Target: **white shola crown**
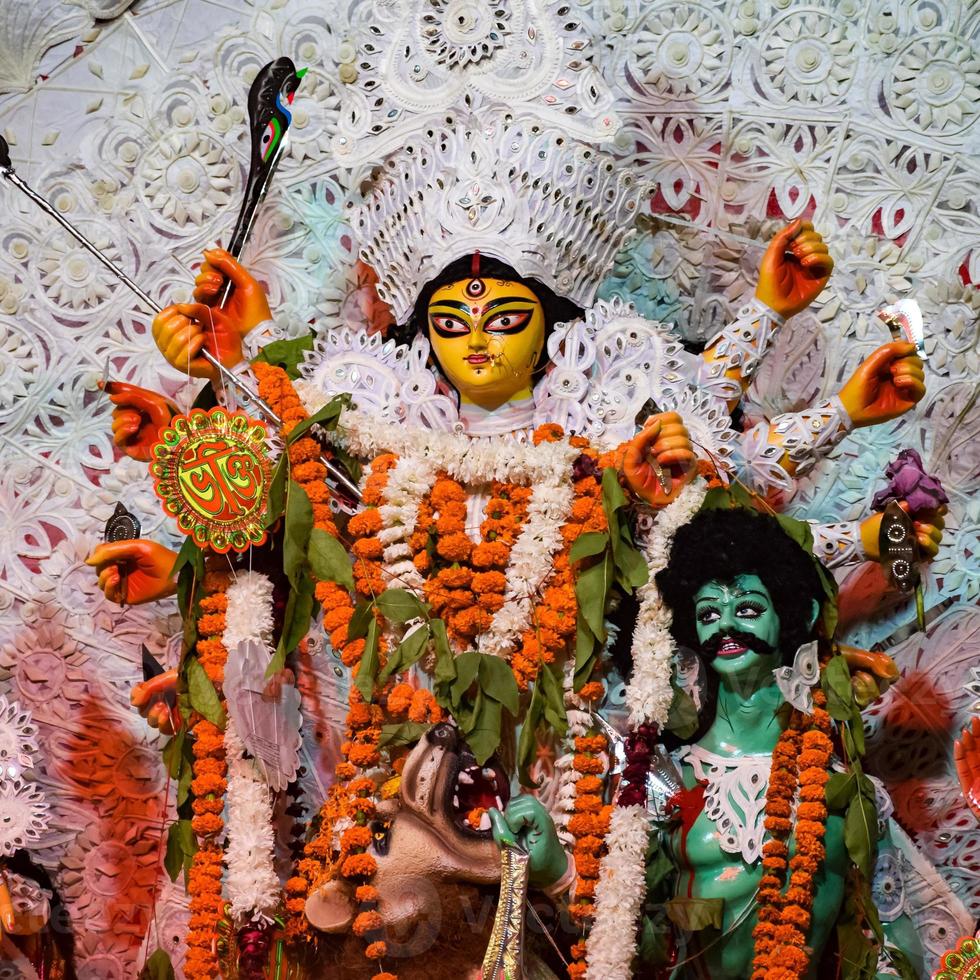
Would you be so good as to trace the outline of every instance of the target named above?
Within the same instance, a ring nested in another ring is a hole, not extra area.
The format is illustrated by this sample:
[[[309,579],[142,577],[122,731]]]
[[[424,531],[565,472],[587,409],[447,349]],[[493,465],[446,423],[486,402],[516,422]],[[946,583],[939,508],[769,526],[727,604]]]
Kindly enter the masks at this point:
[[[406,323],[421,288],[453,261],[475,251],[510,264],[522,277],[535,278],[582,307],[590,306],[615,257],[632,232],[644,186],[608,154],[571,139],[544,124],[498,115],[495,120],[469,118],[427,130],[384,163],[364,200],[352,205],[351,229],[362,244],[361,258],[378,273],[378,294],[391,305],[397,322]]]
[[[361,258],[378,273],[378,294],[391,305],[397,321],[404,324],[422,287],[453,261],[475,251],[505,261],[525,277],[537,279],[582,306],[589,306],[634,225],[643,189],[638,179],[620,170],[614,158],[597,147],[610,142],[620,128],[611,93],[592,61],[596,28],[583,6],[554,0],[352,0],[345,40],[338,50],[339,76],[346,83],[333,146],[337,162],[351,170],[378,165],[362,199],[351,204],[350,224],[361,245]]]

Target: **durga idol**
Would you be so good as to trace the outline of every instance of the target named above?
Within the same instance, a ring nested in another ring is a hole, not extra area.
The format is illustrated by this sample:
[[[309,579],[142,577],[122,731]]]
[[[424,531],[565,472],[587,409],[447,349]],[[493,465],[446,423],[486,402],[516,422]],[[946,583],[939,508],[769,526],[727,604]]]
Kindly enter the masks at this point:
[[[687,352],[664,324],[645,320],[623,301],[596,301],[596,292],[632,231],[648,188],[607,152],[544,121],[518,120],[501,106],[471,104],[408,143],[364,136],[356,152],[384,160],[351,210],[349,225],[406,342],[341,323],[319,324],[301,357],[289,356],[260,284],[225,252],[207,252],[191,303],[168,306],[153,322],[153,337],[168,363],[218,383],[201,352],[205,347],[248,380],[285,423],[272,446],[286,491],[268,505],[273,545],[240,559],[200,555],[200,575],[185,576],[184,615],[196,619],[196,636],[177,671],[136,689],[133,699],[159,728],[189,732],[195,740],[191,805],[200,848],[187,859],[200,896],[188,941],[192,977],[215,976],[215,933],[227,907],[239,933],[284,914],[287,939],[303,949],[309,926],[364,941],[362,968],[345,961],[345,975],[387,976],[401,937],[433,908],[411,883],[424,879],[483,887],[500,878],[489,810],[502,808],[522,833],[539,833],[544,803],[521,796],[507,807],[512,785],[527,774],[538,736],[567,733],[589,779],[576,782],[583,807],[602,809],[607,785],[592,711],[600,709],[612,635],[608,618],[624,595],[640,598],[632,659],[645,665],[656,528],[694,516],[707,474],[725,483],[737,477],[758,491],[785,490],[854,427],[883,422],[911,409],[924,393],[922,366],[910,344],[890,343],[871,355],[837,394],[801,413],[787,413],[740,433],[730,417],[781,325],[819,295],[833,268],[825,245],[809,223],[798,221],[776,234],[763,259],[754,300],[698,356]],[[287,697],[307,634],[324,637],[349,674],[348,711],[333,783],[296,866],[280,890],[240,894],[235,814],[229,805],[226,834],[216,769],[250,767],[257,752],[250,714],[236,708],[243,656],[279,672],[275,697]],[[124,541],[99,546],[89,559],[110,599],[149,602],[175,591],[175,555],[152,541]],[[530,868],[531,884],[559,893],[575,880],[574,921],[589,921],[595,860],[567,818],[564,849]],[[145,456],[169,414],[158,398],[125,390],[116,394],[115,440],[129,453]],[[815,527],[818,551],[832,565],[877,557],[879,514],[858,523]],[[183,699],[191,718],[178,720],[162,700],[168,684],[184,697],[202,669],[228,703],[229,727],[223,730]],[[674,695],[670,663],[655,662],[632,679],[637,712],[663,723]],[[322,454],[364,465],[356,511],[347,521],[332,509]],[[927,555],[937,549],[939,518],[929,516],[915,530]],[[401,977],[434,975],[425,958],[398,961]],[[441,962],[462,968],[450,941]],[[577,791],[568,781],[557,795],[567,802]],[[226,280],[233,284],[229,303],[219,304]]]

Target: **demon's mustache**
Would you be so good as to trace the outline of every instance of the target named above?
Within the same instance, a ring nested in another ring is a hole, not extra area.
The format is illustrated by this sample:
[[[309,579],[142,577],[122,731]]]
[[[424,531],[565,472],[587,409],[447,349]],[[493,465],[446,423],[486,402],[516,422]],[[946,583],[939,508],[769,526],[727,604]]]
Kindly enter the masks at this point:
[[[750,633],[733,629],[728,629],[717,633],[708,638],[700,645],[699,652],[708,660],[713,659],[717,654],[722,644],[729,639],[733,640],[761,655],[770,655],[776,653],[777,649],[764,640]]]

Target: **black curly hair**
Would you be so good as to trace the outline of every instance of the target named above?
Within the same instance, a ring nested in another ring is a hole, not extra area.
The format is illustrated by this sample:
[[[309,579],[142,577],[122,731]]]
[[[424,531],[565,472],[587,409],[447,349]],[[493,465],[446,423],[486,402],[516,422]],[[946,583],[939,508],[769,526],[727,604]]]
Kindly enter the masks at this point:
[[[813,604],[823,602],[824,591],[813,557],[788,536],[775,518],[743,509],[717,509],[700,512],[676,533],[667,566],[656,575],[656,583],[673,616],[671,631],[678,643],[693,650],[699,649],[693,598],[700,588],[710,581],[730,582],[739,575],[753,574],[759,577],[770,594],[780,621],[780,647],[785,663],[790,664],[798,647],[814,637]]]
[[[542,305],[545,322],[545,344],[534,372],[539,373],[548,363],[547,340],[556,324],[577,320],[583,316],[584,311],[570,300],[560,297],[548,286],[536,279],[523,277],[511,265],[490,256],[480,255],[479,274],[481,278],[503,280],[521,283],[534,292]],[[410,343],[418,333],[428,335],[428,307],[433,294],[442,287],[472,277],[474,255],[470,253],[454,261],[444,268],[440,274],[426,284],[419,294],[408,322],[395,328],[391,335],[401,343]]]

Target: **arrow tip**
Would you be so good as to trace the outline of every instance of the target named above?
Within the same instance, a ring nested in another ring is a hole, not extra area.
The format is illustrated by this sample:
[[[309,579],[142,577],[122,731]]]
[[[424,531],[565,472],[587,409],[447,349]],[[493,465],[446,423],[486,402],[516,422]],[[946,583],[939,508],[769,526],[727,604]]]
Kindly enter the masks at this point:
[[[7,171],[12,171],[13,169],[9,150],[9,146],[6,140],[0,134],[0,169]]]

